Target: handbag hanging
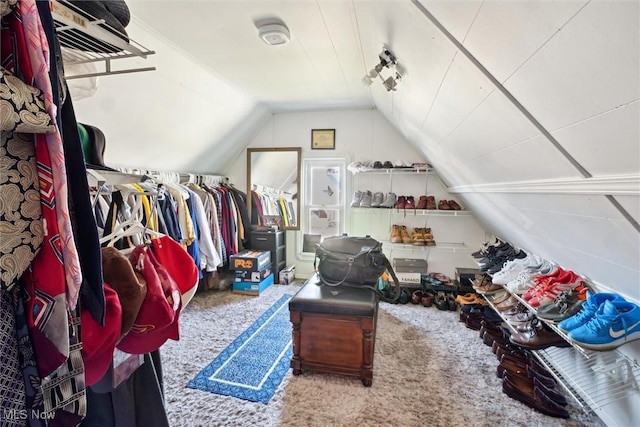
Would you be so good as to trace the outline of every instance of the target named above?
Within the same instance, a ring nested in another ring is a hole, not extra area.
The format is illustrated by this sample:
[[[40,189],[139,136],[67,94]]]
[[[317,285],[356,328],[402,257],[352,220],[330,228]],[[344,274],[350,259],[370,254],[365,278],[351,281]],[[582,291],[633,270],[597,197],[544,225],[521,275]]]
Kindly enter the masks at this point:
[[[401,292],[400,284],[390,262],[382,250],[382,243],[368,236],[362,237],[355,237],[344,234],[340,236],[328,237],[316,245],[316,256],[314,260],[314,267],[322,284],[330,286],[346,286],[371,289],[383,300],[387,302],[395,302],[399,299]],[[394,289],[393,296],[389,297],[377,288],[378,280],[386,270],[394,281]]]

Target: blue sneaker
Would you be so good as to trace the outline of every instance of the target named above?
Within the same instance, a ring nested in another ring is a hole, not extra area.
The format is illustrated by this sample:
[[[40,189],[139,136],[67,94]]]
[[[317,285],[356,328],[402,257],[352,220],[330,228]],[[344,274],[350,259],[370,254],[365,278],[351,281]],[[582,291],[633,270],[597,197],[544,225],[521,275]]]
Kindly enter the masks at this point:
[[[581,310],[573,316],[563,320],[557,324],[557,327],[564,332],[568,332],[585,324],[595,316],[596,312],[601,304],[606,301],[620,300],[625,301],[622,297],[617,294],[611,293],[592,293],[591,291],[587,291],[587,299],[582,305]]]
[[[625,301],[616,300],[612,301],[607,300],[601,305],[596,314],[589,322],[582,326],[572,330],[568,334],[569,338],[578,345],[582,347],[594,350],[612,350],[625,343],[635,340],[640,339],[640,308],[635,304]]]

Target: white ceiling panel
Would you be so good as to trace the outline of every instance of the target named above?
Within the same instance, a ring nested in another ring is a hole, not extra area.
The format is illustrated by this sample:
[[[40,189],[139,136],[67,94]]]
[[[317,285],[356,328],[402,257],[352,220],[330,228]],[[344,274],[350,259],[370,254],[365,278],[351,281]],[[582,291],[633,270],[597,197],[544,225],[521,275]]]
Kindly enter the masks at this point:
[[[487,97],[445,141],[446,147],[460,161],[465,163],[483,156],[503,149],[509,146],[528,139],[538,134],[538,130],[499,92],[495,91]]]
[[[640,101],[613,109],[607,112],[569,126],[552,133],[558,142],[588,171],[595,176],[617,174],[640,173]]]
[[[483,3],[475,0],[466,1],[462,0],[453,1],[431,0],[420,0],[420,2],[457,40],[462,42]]]
[[[475,173],[474,184],[552,179],[557,178],[580,178],[581,176],[565,157],[545,138],[541,136],[537,136],[528,140],[466,162],[463,167]]]
[[[640,38],[638,32],[639,10],[640,1],[592,1],[508,80],[505,85],[518,100],[550,131],[591,117],[619,106],[640,99]]]
[[[562,27],[587,1],[489,1],[483,3],[464,44],[467,49],[501,82],[507,78]]]
[[[438,141],[444,141],[465,118],[495,89],[491,82],[463,55],[457,54],[441,86],[434,104],[422,126],[429,136]]]

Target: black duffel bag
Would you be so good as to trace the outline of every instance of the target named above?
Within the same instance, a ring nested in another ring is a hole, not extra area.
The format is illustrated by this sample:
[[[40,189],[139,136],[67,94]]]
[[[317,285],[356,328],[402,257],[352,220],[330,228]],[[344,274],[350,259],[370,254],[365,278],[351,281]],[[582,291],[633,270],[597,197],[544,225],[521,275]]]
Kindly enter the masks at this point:
[[[313,263],[321,283],[330,286],[337,286],[341,285],[355,287],[365,287],[375,291],[384,300],[390,302],[396,302],[400,294],[400,285],[395,273],[388,259],[382,250],[382,243],[368,236],[364,237],[341,236],[326,237],[321,243],[316,244],[316,258]],[[386,269],[394,281],[395,291],[393,296],[389,297],[378,290],[378,280]]]

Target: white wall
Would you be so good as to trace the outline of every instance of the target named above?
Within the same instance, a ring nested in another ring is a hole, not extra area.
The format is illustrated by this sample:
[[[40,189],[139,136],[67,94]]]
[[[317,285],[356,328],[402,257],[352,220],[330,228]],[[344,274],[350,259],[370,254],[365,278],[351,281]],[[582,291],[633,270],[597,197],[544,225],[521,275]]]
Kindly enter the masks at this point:
[[[258,128],[269,117],[265,108],[241,90],[222,81],[186,54],[134,19],[126,30],[132,39],[156,52],[145,59],[111,61],[114,70],[128,67],[157,67],[152,71],[98,77],[98,89],[93,97],[78,100],[74,105],[78,121],[96,126],[104,132],[106,139],[105,163],[110,166],[138,168],[152,170],[216,174],[225,167],[227,160],[236,156],[252,136],[253,129]]]

